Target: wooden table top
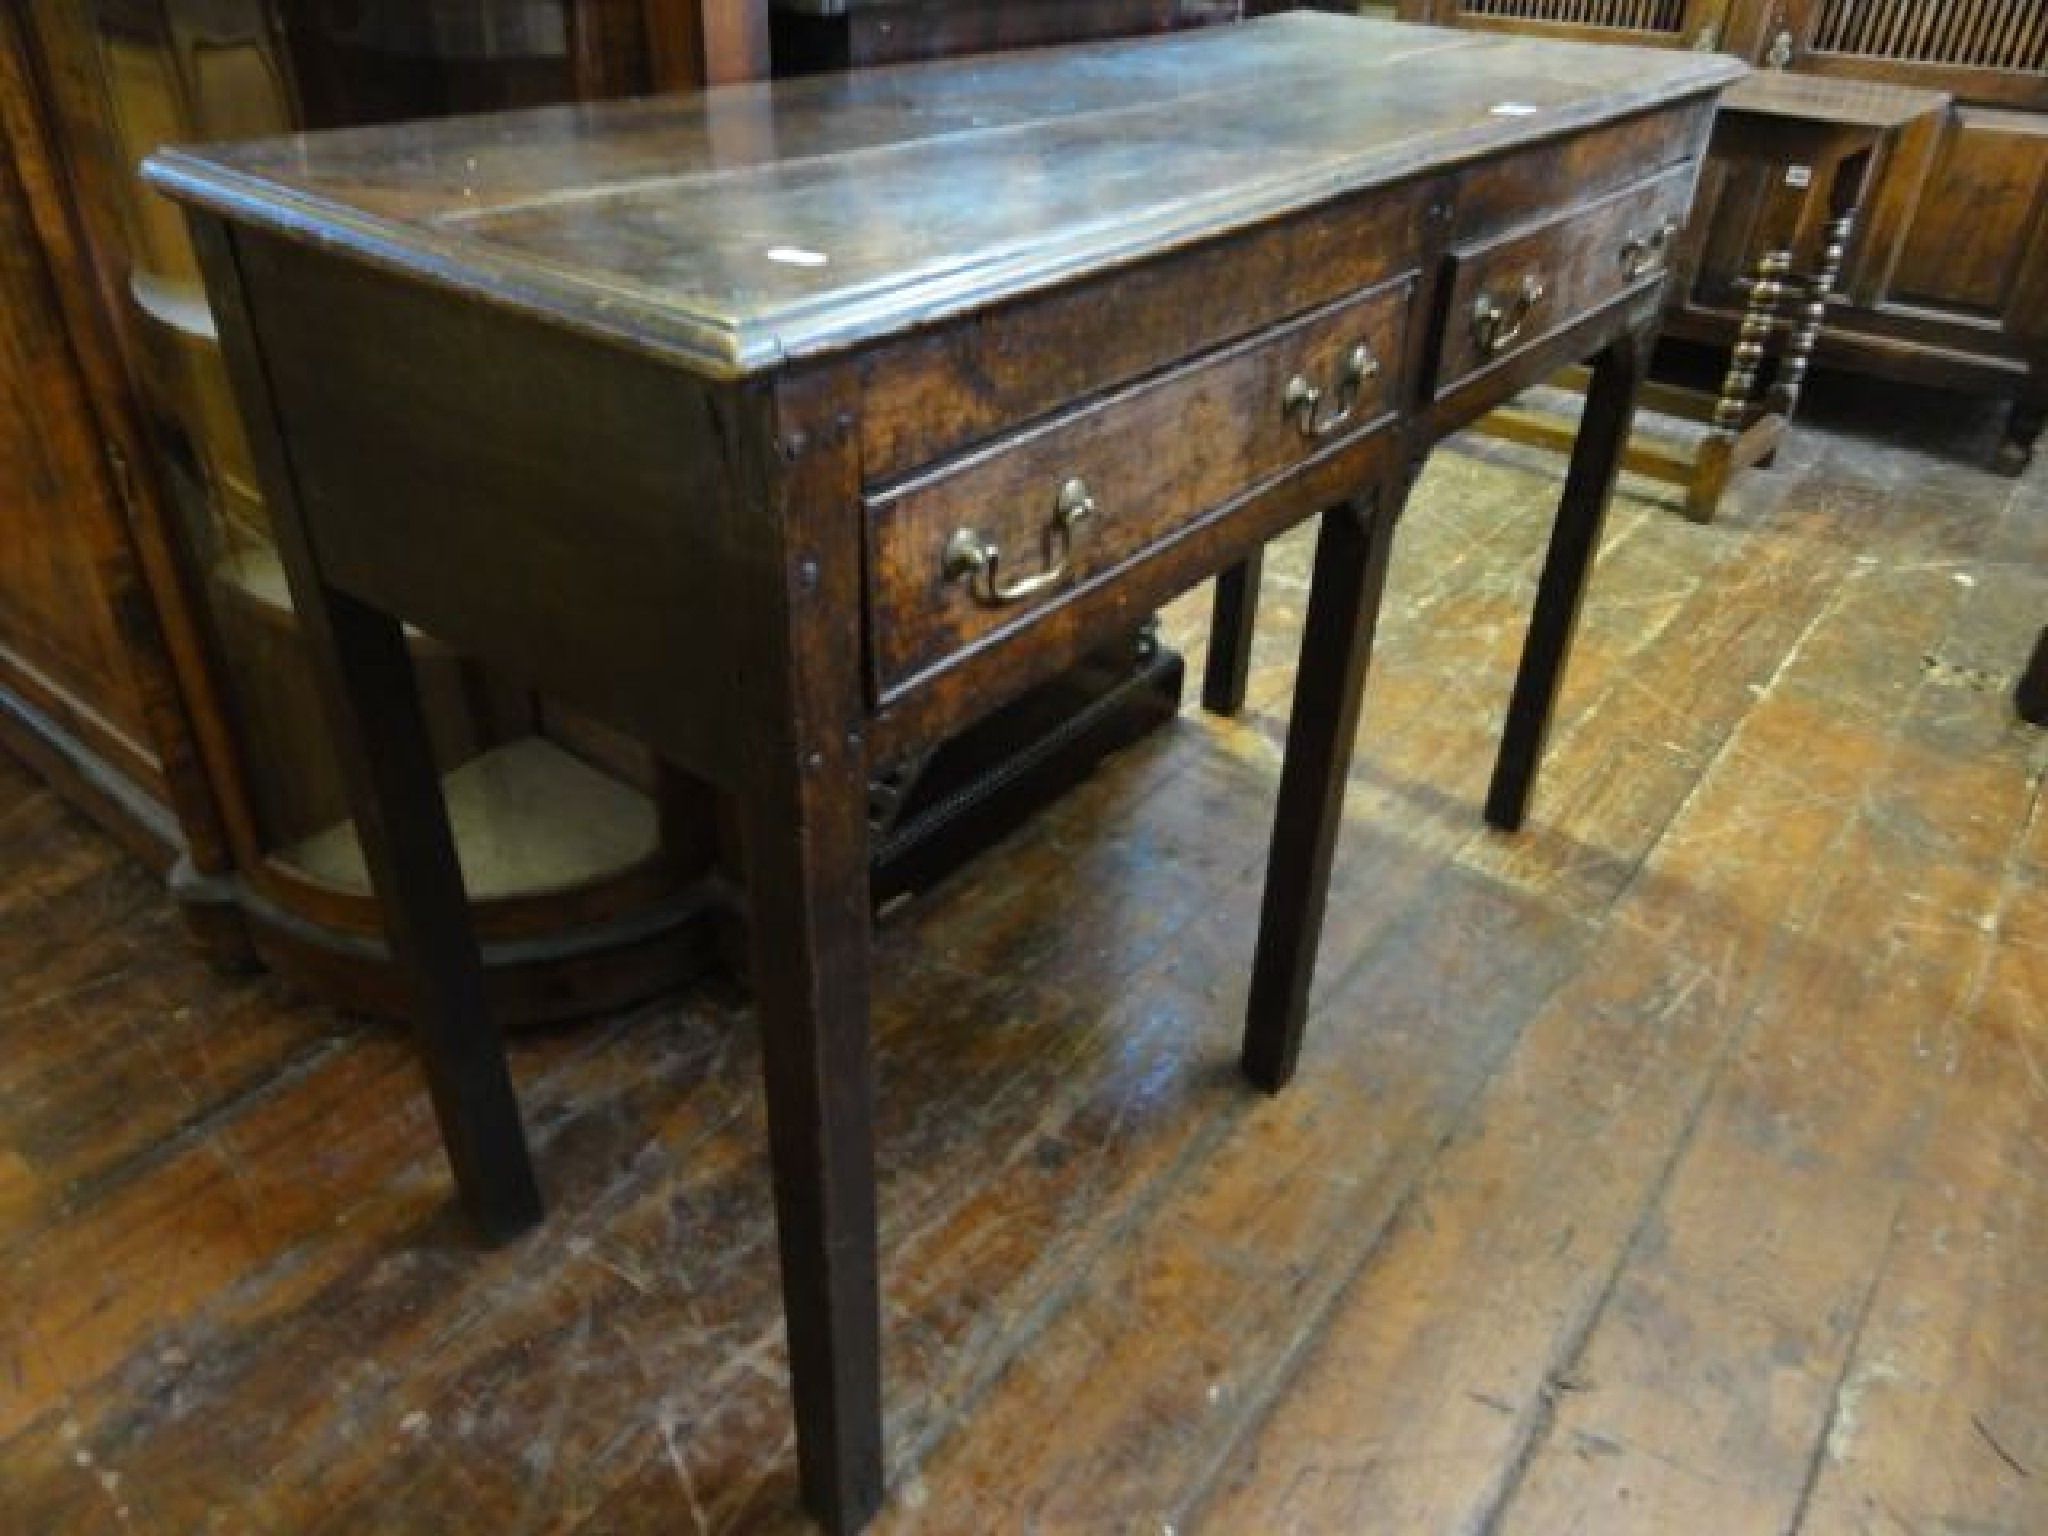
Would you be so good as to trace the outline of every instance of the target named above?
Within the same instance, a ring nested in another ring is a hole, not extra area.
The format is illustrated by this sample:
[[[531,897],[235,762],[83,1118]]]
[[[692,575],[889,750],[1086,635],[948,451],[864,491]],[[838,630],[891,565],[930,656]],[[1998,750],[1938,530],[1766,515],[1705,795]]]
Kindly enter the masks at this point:
[[[158,188],[294,239],[328,246],[724,376],[752,374],[1193,242],[1341,195],[1722,88],[1744,69],[1719,55],[1545,41],[1294,12],[1229,28],[718,89],[698,95],[542,109],[157,153],[145,172]]]
[[[1733,85],[1722,97],[1722,110],[1888,132],[1903,128],[1923,116],[1946,109],[1953,98],[1946,92],[1866,80],[1804,75],[1774,70],[1754,72]]]

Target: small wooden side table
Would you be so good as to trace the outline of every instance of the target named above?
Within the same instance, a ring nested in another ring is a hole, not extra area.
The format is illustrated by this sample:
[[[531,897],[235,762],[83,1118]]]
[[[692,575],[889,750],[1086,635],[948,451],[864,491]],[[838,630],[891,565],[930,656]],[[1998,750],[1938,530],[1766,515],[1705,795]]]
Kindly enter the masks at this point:
[[[1641,403],[1647,410],[1705,424],[1709,431],[1692,446],[1634,437],[1625,456],[1628,470],[1686,489],[1685,514],[1696,522],[1710,522],[1733,475],[1744,468],[1771,461],[1796,408],[1864,198],[1875,179],[1880,157],[1912,124],[1946,109],[1951,99],[1943,92],[1862,81],[1768,72],[1752,74],[1725,93],[1709,149],[1709,165],[1763,167],[1778,184],[1758,226],[1764,246],[1746,287],[1746,300],[1730,362],[1718,395],[1656,382],[1645,385]],[[1728,312],[1695,290],[1703,236],[1695,232],[1677,255],[1668,335],[1725,327]],[[1533,407],[1512,404],[1489,417],[1481,429],[1507,439],[1567,450],[1575,438],[1575,424]],[[1776,373],[1767,392],[1758,386],[1775,344]],[[1583,392],[1585,374],[1575,369],[1556,382]]]

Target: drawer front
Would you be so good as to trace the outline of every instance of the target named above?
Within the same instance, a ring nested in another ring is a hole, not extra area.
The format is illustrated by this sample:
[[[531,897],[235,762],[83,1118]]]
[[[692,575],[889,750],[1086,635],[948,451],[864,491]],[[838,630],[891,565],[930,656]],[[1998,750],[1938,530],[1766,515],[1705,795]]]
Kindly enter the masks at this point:
[[[1412,184],[1353,198],[1054,292],[1024,300],[882,346],[863,363],[862,449],[865,472],[872,482],[894,478],[1069,407],[1075,401],[1167,368],[1198,350],[1229,344],[1409,272],[1418,264],[1429,187]]]
[[[1705,154],[1715,115],[1715,101],[1703,100],[1598,127],[1482,162],[1459,176],[1451,245],[1458,250],[1554,217],[1564,195],[1583,206],[1632,188],[1673,168],[1698,163]]]
[[[1677,253],[1697,171],[1689,163],[1541,224],[1455,250],[1434,397],[1440,400],[1466,381],[1512,359],[1544,340],[1632,291],[1660,282]]]
[[[1384,425],[1394,412],[1415,282],[1408,276],[1144,383],[1115,393],[867,501],[876,683],[883,696],[983,641],[1036,622],[1081,589],[1161,547],[1212,510]]]

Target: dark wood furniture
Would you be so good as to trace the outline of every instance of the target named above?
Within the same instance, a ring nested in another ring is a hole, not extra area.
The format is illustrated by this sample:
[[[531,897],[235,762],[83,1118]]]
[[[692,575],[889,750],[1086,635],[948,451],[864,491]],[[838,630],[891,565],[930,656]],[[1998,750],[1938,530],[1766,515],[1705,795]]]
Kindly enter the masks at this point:
[[[1760,167],[1783,191],[1758,227],[1765,247],[1750,281],[1744,315],[1718,395],[1654,381],[1645,387],[1642,403],[1652,411],[1705,424],[1706,434],[1690,446],[1639,436],[1631,441],[1625,463],[1629,470],[1685,489],[1685,514],[1697,523],[1711,521],[1734,473],[1772,459],[1794,414],[1878,160],[1906,133],[1951,104],[1943,93],[1871,82],[1819,79],[1766,70],[1740,81],[1724,95],[1707,156],[1709,171]],[[1490,434],[1548,447],[1569,447],[1575,431],[1569,422],[1537,407],[1516,403],[1492,414],[1483,425]],[[1689,292],[1700,254],[1697,226],[1678,257],[1675,291]],[[1583,389],[1582,374],[1562,381]],[[1772,368],[1768,391],[1762,388],[1767,364]]]
[[[2048,0],[1400,0],[1403,18],[1466,28],[1688,48],[1718,47],[1760,66],[1816,78],[1872,80],[1947,92],[1954,101],[1882,155],[1817,354],[1822,363],[1914,384],[1972,391],[2012,401],[2012,414],[1996,467],[2016,475],[2029,461],[2048,411],[2048,60]],[[1747,310],[1746,282],[1771,244],[1768,226],[1784,187],[1767,173],[1707,176],[1701,191],[1702,262],[1680,308],[1666,319],[1666,334],[1726,347],[1741,329]]]
[[[1725,59],[1576,49],[1302,15],[1193,34],[589,108],[462,120],[156,156],[151,179],[189,205],[228,359],[336,728],[393,946],[413,981],[418,1046],[464,1202],[486,1234],[504,1238],[539,1217],[537,1186],[479,971],[400,619],[606,719],[738,799],[804,1500],[833,1529],[861,1526],[883,1492],[869,1037],[869,771],[953,732],[1312,515],[1323,520],[1252,981],[1243,1068],[1270,1091],[1294,1072],[1379,594],[1406,486],[1433,442],[1574,357],[1598,358],[1486,810],[1498,826],[1521,823],[1659,307],[1664,273],[1627,253],[1689,207]]]

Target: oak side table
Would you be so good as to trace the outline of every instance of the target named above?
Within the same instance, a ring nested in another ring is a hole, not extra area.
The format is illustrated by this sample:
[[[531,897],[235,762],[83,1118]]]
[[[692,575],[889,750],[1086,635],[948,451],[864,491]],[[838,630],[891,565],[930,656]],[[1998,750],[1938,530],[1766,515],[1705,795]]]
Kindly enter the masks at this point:
[[[463,1201],[486,1235],[508,1239],[542,1207],[498,1033],[485,1008],[455,860],[400,628],[406,621],[630,732],[738,801],[804,1502],[832,1530],[859,1529],[884,1492],[866,891],[869,775],[980,716],[1185,589],[1243,564],[1277,533],[1320,514],[1320,538],[1256,950],[1242,1065],[1254,1084],[1278,1091],[1294,1070],[1380,590],[1406,486],[1432,443],[1573,358],[1597,361],[1486,808],[1497,825],[1520,824],[1664,290],[1659,232],[1688,212],[1717,94],[1741,69],[1717,57],[1541,42],[1296,13],[1214,31],[724,89],[699,95],[358,130],[154,156],[151,181],[189,205],[218,325],[349,779],[358,830],[413,997],[419,1053]]]

